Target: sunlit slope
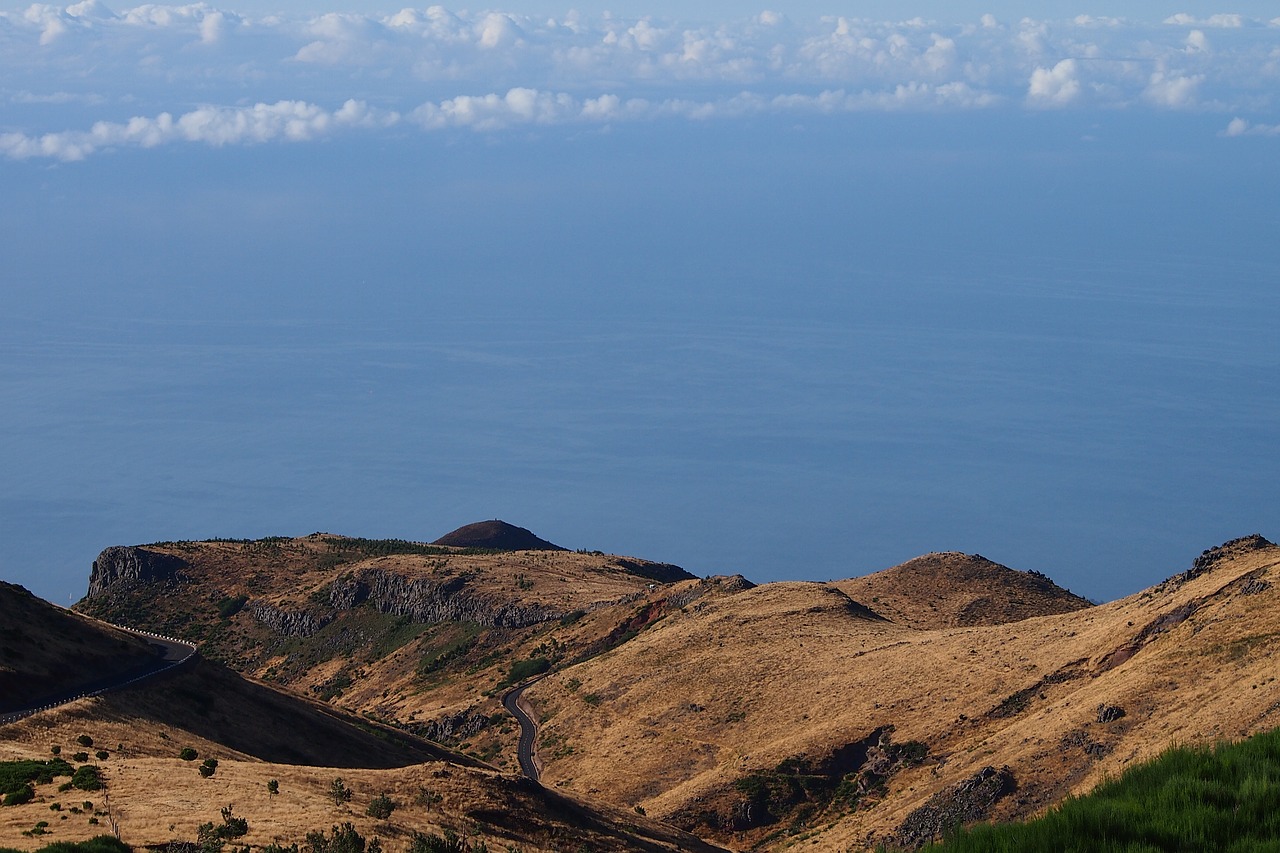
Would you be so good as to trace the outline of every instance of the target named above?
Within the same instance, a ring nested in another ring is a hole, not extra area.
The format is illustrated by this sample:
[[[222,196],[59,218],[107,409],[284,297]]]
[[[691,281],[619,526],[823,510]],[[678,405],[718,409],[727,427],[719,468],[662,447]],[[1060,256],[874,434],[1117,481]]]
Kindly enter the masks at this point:
[[[516,776],[458,763],[447,755],[392,769],[265,762],[173,723],[159,721],[139,709],[163,701],[163,690],[138,688],[128,701],[84,700],[28,719],[0,731],[0,761],[48,757],[52,746],[60,747],[64,758],[81,748],[76,739],[87,735],[108,757],[90,759],[99,768],[106,787],[103,791],[57,790],[64,778],[36,787],[36,798],[28,804],[0,808],[0,846],[31,850],[53,841],[85,840],[118,825],[121,839],[136,848],[195,840],[200,823],[221,823],[220,809],[229,805],[248,822],[249,832],[235,843],[257,845],[302,843],[307,833],[350,821],[367,837],[380,837],[386,850],[403,850],[414,832],[441,834],[450,831],[495,850],[552,851],[566,849],[710,852],[717,849],[675,829],[619,808],[593,805],[571,795],[544,789]],[[390,796],[396,807],[387,820],[368,815],[369,804],[378,795]],[[336,802],[331,794],[337,778],[352,794],[347,802]],[[216,759],[216,770],[207,778],[198,771],[206,759]],[[310,748],[300,740],[315,735],[315,731],[298,731],[300,751]],[[46,834],[24,834],[43,820]],[[192,761],[180,758],[182,749],[196,750]],[[262,723],[249,713],[245,724]],[[333,726],[327,735],[341,738]],[[332,743],[311,748],[335,749]],[[267,788],[274,779],[278,794]]]
[[[665,596],[668,590],[699,583],[678,567],[634,558],[546,549],[511,551],[316,534],[308,537],[234,541],[178,542],[108,549],[95,562],[88,596],[77,607],[102,618],[183,637],[199,644],[203,654],[244,673],[341,708],[386,720],[504,766],[514,767],[515,724],[502,710],[497,689],[512,673],[559,665],[622,641],[647,601]],[[481,524],[492,536],[471,541],[498,545],[512,540],[511,525]]]
[[[920,630],[878,618],[829,584],[771,584],[679,611],[612,653],[564,670],[528,692],[546,720],[541,740],[547,782],[648,809],[695,831],[742,843],[821,830],[804,843],[825,850],[891,834],[925,801],[989,767],[1009,767],[1012,783],[985,813],[996,818],[1030,814],[1174,743],[1245,735],[1274,725],[1279,705],[1271,653],[1280,632],[1280,603],[1274,575],[1280,548],[1253,536],[1215,549],[1197,561],[1196,568],[1152,589],[1108,605],[999,625]],[[922,743],[926,758],[902,746]]]
[[[833,586],[892,620],[915,628],[937,628],[1000,624],[1048,614],[1079,610],[1090,606],[1090,602],[1059,587],[1042,573],[1016,571],[980,556],[953,552],[926,554],[895,567],[857,578],[835,582]]]
[[[118,828],[121,839],[136,847],[194,840],[200,823],[221,821],[220,809],[230,806],[249,823],[249,833],[236,841],[253,845],[302,842],[308,832],[350,820],[368,837],[380,836],[389,849],[403,849],[413,832],[453,832],[496,849],[552,850],[556,849],[710,851],[715,848],[677,830],[619,808],[591,805],[570,795],[547,790],[432,743],[241,676],[216,663],[199,661],[91,699],[82,699],[0,727],[0,761],[59,757],[77,765],[98,766],[105,790],[61,789],[63,778],[36,785],[33,801],[0,807],[0,846],[30,849],[55,841],[82,840]],[[83,620],[27,596],[8,609],[9,626],[39,637]],[[110,648],[117,632],[87,624],[90,630],[78,635],[88,648],[98,641]],[[371,800],[385,793],[397,806],[386,820],[367,814]],[[338,776],[352,795],[338,802],[331,794]],[[274,779],[278,794],[267,788]]]

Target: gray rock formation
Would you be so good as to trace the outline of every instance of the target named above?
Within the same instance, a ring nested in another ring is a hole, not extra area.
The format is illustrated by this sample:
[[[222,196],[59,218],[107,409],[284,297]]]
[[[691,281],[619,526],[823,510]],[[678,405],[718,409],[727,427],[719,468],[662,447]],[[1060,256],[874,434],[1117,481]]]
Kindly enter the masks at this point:
[[[140,547],[122,546],[112,546],[102,551],[93,563],[89,581],[88,597],[99,596],[116,587],[136,584],[163,582],[180,578],[181,572],[188,565],[181,558],[144,549]]]
[[[314,635],[332,620],[333,616],[320,616],[304,611],[288,611],[263,602],[251,602],[247,609],[253,618],[280,634],[287,636],[306,637]]]
[[[488,717],[472,708],[468,708],[424,723],[411,725],[410,730],[415,734],[438,743],[453,744],[467,740],[487,728],[491,723]]]
[[[980,820],[988,816],[996,802],[1017,788],[1014,777],[1009,767],[996,768],[987,766],[963,781],[933,796],[923,806],[910,813],[894,834],[897,846],[914,849],[942,835],[950,829]]]
[[[384,613],[408,617],[418,622],[467,621],[490,627],[522,627],[561,618],[565,611],[532,604],[497,600],[470,590],[465,576],[455,576],[442,581],[425,578],[409,578],[379,569],[368,569],[342,581],[343,589],[337,595],[331,590],[330,601],[343,600],[358,601],[362,597]]]

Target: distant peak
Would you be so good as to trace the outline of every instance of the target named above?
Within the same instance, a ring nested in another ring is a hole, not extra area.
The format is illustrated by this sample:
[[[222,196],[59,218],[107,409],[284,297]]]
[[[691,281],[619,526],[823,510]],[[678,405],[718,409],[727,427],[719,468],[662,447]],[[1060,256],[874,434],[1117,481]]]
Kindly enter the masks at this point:
[[[527,529],[496,519],[465,525],[432,542],[433,545],[488,549],[505,551],[528,550],[563,551],[567,549],[542,539]]]

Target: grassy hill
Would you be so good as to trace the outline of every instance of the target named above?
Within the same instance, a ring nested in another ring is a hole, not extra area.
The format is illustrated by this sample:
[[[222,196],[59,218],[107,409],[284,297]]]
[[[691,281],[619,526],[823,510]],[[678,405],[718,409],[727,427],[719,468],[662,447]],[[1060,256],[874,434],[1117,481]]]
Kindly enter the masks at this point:
[[[0,784],[8,785],[8,770],[52,759],[60,763],[58,773],[24,777],[16,787],[30,786],[29,795],[0,807],[0,846],[29,850],[53,841],[83,842],[110,830],[134,848],[196,841],[201,823],[223,824],[223,808],[248,824],[234,843],[258,847],[302,843],[311,832],[350,822],[358,832],[395,850],[409,847],[417,833],[442,838],[449,832],[478,849],[652,851],[711,852],[720,849],[638,814],[547,789],[405,732],[242,677],[216,663],[203,661],[95,698],[79,700],[0,727]],[[113,650],[117,632],[26,597],[16,597],[7,625],[21,628],[28,636],[75,634],[85,646]],[[85,774],[92,767],[93,786],[73,787],[67,777]],[[81,653],[81,642],[59,647],[72,658]],[[70,662],[50,654],[50,666],[60,670]],[[335,786],[348,794],[335,798]]]
[[[879,843],[916,846],[953,823],[1031,817],[1176,744],[1249,736],[1275,726],[1277,701],[1272,653],[1280,633],[1280,548],[1254,535],[1209,550],[1166,582],[1120,601],[1093,606],[1034,572],[1015,571],[974,554],[934,553],[868,576],[830,583],[752,584],[739,577],[691,578],[673,567],[615,555],[547,550],[510,551],[317,534],[297,539],[167,543],[103,552],[81,610],[106,618],[197,639],[208,655],[272,687],[310,698],[312,709],[351,712],[514,771],[517,728],[498,702],[506,686],[533,672],[550,673],[524,694],[540,722],[538,750],[545,786],[625,815],[643,813],[735,849],[866,849]],[[198,721],[194,702],[183,719],[165,723],[210,749],[234,745],[222,711]],[[228,761],[313,761],[244,744],[227,753]],[[163,719],[157,706],[118,708],[121,718]]]

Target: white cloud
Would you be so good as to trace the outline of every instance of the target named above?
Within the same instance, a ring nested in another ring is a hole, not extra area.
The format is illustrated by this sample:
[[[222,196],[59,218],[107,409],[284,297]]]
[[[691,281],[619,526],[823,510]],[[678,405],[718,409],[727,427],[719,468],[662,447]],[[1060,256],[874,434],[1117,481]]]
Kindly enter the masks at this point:
[[[13,159],[39,157],[70,161],[81,160],[101,149],[124,147],[148,148],[176,142],[201,143],[216,147],[237,144],[254,144],[280,140],[295,142],[307,141],[326,136],[346,127],[390,126],[400,121],[397,113],[381,113],[360,102],[348,101],[338,110],[330,112],[316,105],[298,101],[280,101],[273,104],[260,103],[246,108],[202,107],[175,118],[168,112],[152,117],[134,117],[123,123],[99,121],[88,131],[71,131],[33,136],[18,133],[0,134],[0,152]]]
[[[1060,61],[1051,68],[1037,67],[1030,76],[1027,95],[1028,102],[1036,106],[1049,107],[1061,107],[1072,103],[1080,96],[1081,86],[1077,76],[1077,63],[1072,59],[1065,59]]]
[[[1144,98],[1159,106],[1178,109],[1184,109],[1194,105],[1198,88],[1203,79],[1201,75],[1190,76],[1175,74],[1170,75],[1163,71],[1158,70],[1152,73],[1149,83],[1143,93]]]
[[[1228,137],[1251,136],[1280,136],[1280,125],[1253,124],[1239,117],[1235,117],[1228,124],[1222,135]]]
[[[1185,26],[1198,26],[1217,28],[1240,28],[1245,26],[1246,20],[1241,14],[1217,14],[1201,19],[1187,13],[1178,13],[1165,19],[1163,23],[1172,25]]]
[[[569,13],[560,19],[522,16],[495,9],[473,13],[432,6],[380,15],[348,12],[252,19],[204,2],[170,5],[156,2],[113,10],[95,0],[63,6],[36,3],[19,12],[0,12],[0,77],[9,93],[21,92],[27,103],[61,104],[60,126],[128,126],[128,115],[192,114],[189,103],[231,104],[330,103],[334,93],[408,116],[421,126],[481,129],[675,117],[693,120],[799,108],[820,114],[847,109],[980,109],[999,103],[1011,108],[1197,109],[1265,116],[1280,112],[1280,51],[1267,44],[1255,22],[1231,14],[1197,18],[1185,13],[1149,24],[1096,16],[1003,24],[988,14],[980,22],[884,21],[838,16],[805,20],[769,11],[731,21],[691,24],[669,19]],[[30,151],[34,139],[73,153],[81,142],[93,151],[116,143],[65,135],[56,127],[26,128],[9,121],[10,151]],[[27,111],[52,122],[53,111]],[[179,130],[152,129],[167,140]]]

